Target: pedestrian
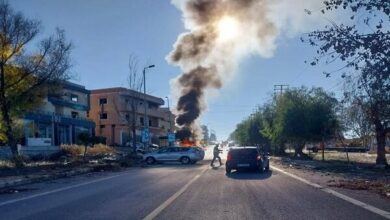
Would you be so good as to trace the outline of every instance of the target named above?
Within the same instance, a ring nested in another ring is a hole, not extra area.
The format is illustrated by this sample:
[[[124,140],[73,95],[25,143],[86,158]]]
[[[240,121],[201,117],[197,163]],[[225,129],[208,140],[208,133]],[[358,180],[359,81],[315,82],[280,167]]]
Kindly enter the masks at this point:
[[[217,158],[219,160],[220,166],[223,165],[223,164],[219,155],[220,152],[221,154],[222,150],[219,150],[219,144],[216,144],[213,150],[213,158],[211,162],[211,166],[214,166],[214,162]]]

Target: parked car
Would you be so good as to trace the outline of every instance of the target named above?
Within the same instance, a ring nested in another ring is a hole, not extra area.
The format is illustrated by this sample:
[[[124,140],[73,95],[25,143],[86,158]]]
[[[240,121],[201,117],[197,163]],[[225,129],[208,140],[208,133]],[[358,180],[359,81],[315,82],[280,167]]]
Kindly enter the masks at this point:
[[[148,153],[143,156],[144,161],[148,164],[153,164],[157,162],[161,162],[176,161],[180,162],[183,164],[188,164],[192,163],[193,164],[197,162],[198,161],[203,160],[204,156],[204,152],[198,148],[196,147],[166,147],[168,148],[163,148],[156,151],[157,152]]]
[[[269,153],[265,153],[256,147],[248,146],[243,147],[232,147],[228,152],[226,163],[225,168],[226,166],[226,172],[227,174],[231,173],[231,170],[237,170],[241,168],[247,168],[261,172],[269,170]]]
[[[151,144],[148,146],[148,150],[147,148],[146,150],[144,145],[137,146],[136,151],[138,153],[145,154],[146,152],[155,151],[159,149],[159,146],[155,144]]]
[[[201,159],[202,160],[203,160],[205,155],[205,152],[204,148],[196,146],[191,147],[194,148],[197,152],[198,150],[199,155],[200,153]]]

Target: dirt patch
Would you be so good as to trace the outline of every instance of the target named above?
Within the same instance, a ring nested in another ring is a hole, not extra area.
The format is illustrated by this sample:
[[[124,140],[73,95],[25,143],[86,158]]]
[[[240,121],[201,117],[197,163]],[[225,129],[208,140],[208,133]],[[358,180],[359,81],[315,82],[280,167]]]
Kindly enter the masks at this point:
[[[389,199],[390,199],[390,169],[376,168],[375,164],[360,162],[347,163],[346,161],[332,160],[327,161],[309,160],[301,160],[288,157],[273,157],[271,162],[291,172],[324,186],[336,187],[354,190],[366,190],[377,193]]]
[[[344,188],[354,190],[367,190],[374,191],[382,195],[383,196],[390,198],[390,182],[382,181],[378,181],[358,180],[340,180],[340,181],[329,183],[328,186],[335,187]]]

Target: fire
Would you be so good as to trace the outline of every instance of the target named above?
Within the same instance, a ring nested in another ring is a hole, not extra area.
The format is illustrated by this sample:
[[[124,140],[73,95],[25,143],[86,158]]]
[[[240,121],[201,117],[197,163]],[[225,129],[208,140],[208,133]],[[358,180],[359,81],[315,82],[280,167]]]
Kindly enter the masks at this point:
[[[195,142],[192,141],[188,139],[185,139],[181,141],[180,145],[183,147],[190,147],[195,145]]]

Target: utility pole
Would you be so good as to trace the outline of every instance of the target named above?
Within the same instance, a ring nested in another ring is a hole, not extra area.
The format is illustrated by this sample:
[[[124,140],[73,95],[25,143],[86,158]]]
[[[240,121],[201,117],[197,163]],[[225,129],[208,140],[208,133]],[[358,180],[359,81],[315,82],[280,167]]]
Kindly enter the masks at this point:
[[[150,65],[143,68],[143,75],[144,93],[143,99],[144,109],[144,134],[148,133],[149,137],[149,128],[148,130],[149,125],[149,121],[147,119],[147,110],[146,93],[146,76],[145,78],[146,69],[152,68],[156,66],[154,65]],[[146,150],[148,146],[150,140],[146,141],[145,140],[144,146]]]
[[[289,89],[289,85],[285,85],[282,84],[278,85],[274,85],[274,94],[275,98],[277,94],[279,91],[281,96],[283,94],[283,90],[287,90]],[[285,88],[287,89],[284,89]]]
[[[168,110],[169,118],[169,128],[168,135],[173,132],[172,127],[171,115],[169,102],[169,98],[168,97],[164,97],[167,99]],[[169,144],[169,146],[172,146],[172,142],[168,140]]]

